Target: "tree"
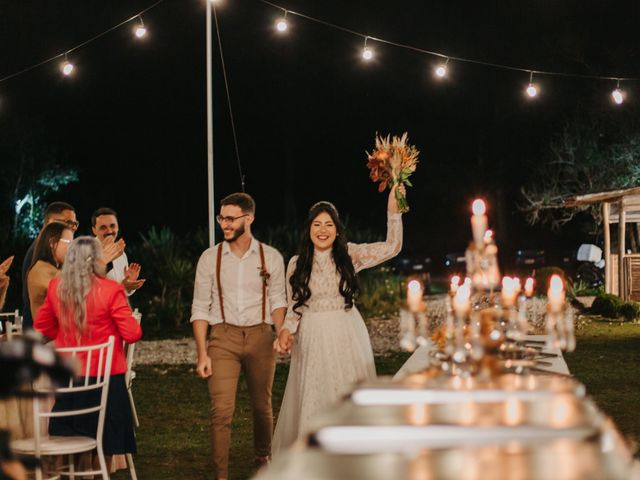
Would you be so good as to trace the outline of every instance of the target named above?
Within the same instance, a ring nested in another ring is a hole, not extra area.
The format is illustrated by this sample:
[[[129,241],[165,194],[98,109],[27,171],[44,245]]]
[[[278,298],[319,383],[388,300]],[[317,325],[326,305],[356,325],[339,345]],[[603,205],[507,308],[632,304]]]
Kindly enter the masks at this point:
[[[568,197],[585,194],[633,187],[640,185],[640,131],[633,120],[603,118],[597,119],[592,116],[577,115],[576,119],[566,124],[561,133],[551,141],[547,151],[543,156],[543,161],[532,166],[533,175],[529,184],[521,189],[524,201],[520,207],[530,224],[545,223],[556,229],[572,220],[581,212],[586,212],[591,216],[596,225],[600,225],[601,213],[598,205],[573,208],[564,208],[563,201]]]
[[[64,165],[64,157],[48,137],[42,124],[37,120],[23,118],[12,120],[10,124],[0,129],[0,154],[3,164],[3,173],[0,177],[0,194],[2,214],[0,218],[5,219],[0,226],[4,231],[11,231],[14,239],[35,237],[41,227],[47,197],[50,193],[58,191],[64,186],[79,180],[77,170]]]

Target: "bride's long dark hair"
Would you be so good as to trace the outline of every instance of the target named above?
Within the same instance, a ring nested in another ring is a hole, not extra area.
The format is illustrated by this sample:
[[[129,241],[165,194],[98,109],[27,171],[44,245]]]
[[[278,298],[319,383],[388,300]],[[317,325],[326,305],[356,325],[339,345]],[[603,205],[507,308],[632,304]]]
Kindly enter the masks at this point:
[[[312,293],[309,287],[309,282],[313,265],[314,247],[310,237],[311,225],[318,215],[324,212],[330,216],[336,228],[337,235],[332,247],[332,256],[340,277],[339,290],[345,301],[345,310],[353,308],[354,299],[360,292],[359,284],[352,261],[348,253],[347,241],[344,226],[340,220],[337,210],[333,204],[324,201],[317,203],[311,207],[300,241],[298,251],[298,257],[295,269],[290,279],[290,284],[292,288],[292,298],[295,302],[293,310],[300,315],[299,309],[310,299]]]

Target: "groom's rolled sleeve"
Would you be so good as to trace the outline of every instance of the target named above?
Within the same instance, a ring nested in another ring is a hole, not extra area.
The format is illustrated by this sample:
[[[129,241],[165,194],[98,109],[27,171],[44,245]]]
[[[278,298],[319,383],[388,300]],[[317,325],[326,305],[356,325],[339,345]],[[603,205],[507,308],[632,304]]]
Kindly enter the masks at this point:
[[[277,250],[273,256],[273,263],[271,267],[269,291],[268,291],[271,314],[278,308],[286,308],[287,306],[284,260],[282,256]]]
[[[212,247],[203,253],[198,262],[194,285],[194,292],[192,305],[190,323],[199,320],[206,320],[210,325],[214,323],[212,312],[213,298],[214,274],[214,267],[215,269]]]

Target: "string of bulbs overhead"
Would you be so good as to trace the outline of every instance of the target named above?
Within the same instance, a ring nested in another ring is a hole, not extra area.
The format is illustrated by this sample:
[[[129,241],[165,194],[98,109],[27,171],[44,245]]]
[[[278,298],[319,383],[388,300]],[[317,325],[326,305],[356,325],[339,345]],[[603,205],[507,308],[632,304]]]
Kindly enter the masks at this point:
[[[563,72],[539,70],[483,61],[469,58],[454,56],[365,34],[324,20],[291,10],[267,0],[256,0],[278,10],[283,14],[275,21],[275,30],[280,34],[286,34],[289,28],[289,17],[293,16],[359,37],[363,40],[363,44],[361,54],[363,61],[368,62],[374,60],[375,52],[372,43],[384,44],[437,58],[441,60],[433,69],[434,76],[439,79],[445,79],[449,73],[449,62],[456,62],[474,64],[486,67],[525,73],[529,77],[524,91],[529,98],[536,98],[540,92],[539,87],[534,80],[534,76],[547,76],[566,77],[615,82],[616,86],[610,93],[612,101],[617,105],[623,104],[626,98],[626,92],[621,87],[621,83],[636,81],[640,79],[632,77],[622,77],[587,75]],[[114,26],[63,52],[16,72],[0,78],[1,83],[46,64],[61,59],[60,70],[65,77],[73,75],[75,67],[70,54],[109,33],[127,24],[132,24],[132,30],[136,39],[140,40],[146,37],[148,32],[143,20],[142,15],[165,1],[159,0],[148,7]],[[219,0],[208,0],[215,5],[222,2]]]
[[[540,90],[534,80],[534,76],[549,76],[568,77],[606,81],[616,81],[616,86],[610,95],[613,102],[617,105],[621,105],[626,97],[626,93],[620,86],[621,82],[639,81],[639,78],[588,75],[530,69],[460,57],[447,55],[440,52],[431,51],[410,45],[375,37],[298,12],[293,11],[267,0],[256,0],[262,3],[282,11],[283,15],[276,20],[275,27],[276,31],[281,34],[286,33],[289,27],[287,16],[293,15],[318,24],[357,36],[363,39],[363,45],[361,53],[362,59],[367,62],[373,60],[375,53],[370,42],[375,42],[409,50],[441,59],[442,61],[434,67],[433,72],[436,78],[443,79],[449,74],[448,67],[450,61],[474,64],[499,69],[527,73],[529,80],[524,90],[525,94],[532,99],[538,97]],[[210,0],[216,3],[220,0]]]

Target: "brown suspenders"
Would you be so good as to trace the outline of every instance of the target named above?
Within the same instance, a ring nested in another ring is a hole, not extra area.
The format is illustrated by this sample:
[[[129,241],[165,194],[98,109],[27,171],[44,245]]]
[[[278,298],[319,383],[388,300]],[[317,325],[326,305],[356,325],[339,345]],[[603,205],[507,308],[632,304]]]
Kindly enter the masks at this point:
[[[218,291],[218,296],[222,320],[226,325],[226,321],[224,309],[223,297],[221,281],[221,265],[223,241],[218,246],[217,252],[216,271],[216,284]],[[262,287],[262,322],[266,324],[266,295],[267,283],[263,278]],[[259,246],[260,261],[261,263],[260,272],[266,272],[266,264],[263,245],[260,241]]]

